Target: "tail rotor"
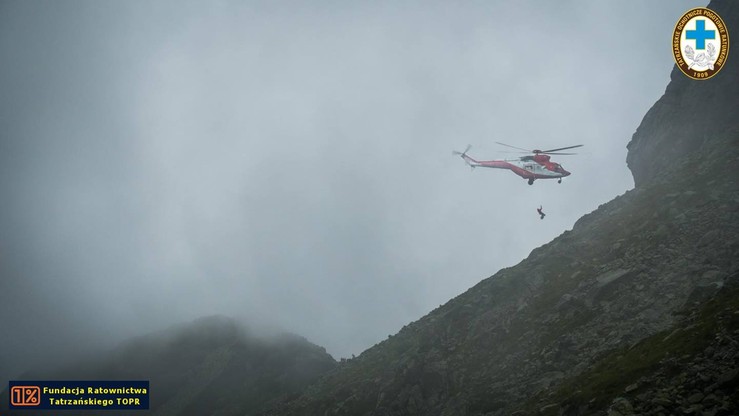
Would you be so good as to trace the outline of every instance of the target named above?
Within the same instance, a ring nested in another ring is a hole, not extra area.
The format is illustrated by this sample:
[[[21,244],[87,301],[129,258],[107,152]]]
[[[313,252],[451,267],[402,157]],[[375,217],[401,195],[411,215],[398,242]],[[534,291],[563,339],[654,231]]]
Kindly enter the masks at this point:
[[[464,151],[465,152],[453,151],[452,154],[454,155],[458,155],[464,158],[465,155],[466,157],[466,153],[471,149],[471,145],[468,145]]]
[[[475,167],[475,165],[471,163],[472,159],[467,156],[467,152],[471,149],[471,145],[469,145],[465,148],[464,152],[454,151],[451,153],[456,156],[459,155],[471,168],[473,171]]]

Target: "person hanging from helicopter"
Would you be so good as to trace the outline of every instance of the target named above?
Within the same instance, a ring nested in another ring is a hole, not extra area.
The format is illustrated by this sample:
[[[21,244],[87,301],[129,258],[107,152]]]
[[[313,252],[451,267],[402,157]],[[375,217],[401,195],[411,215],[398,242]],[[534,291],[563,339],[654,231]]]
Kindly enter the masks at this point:
[[[542,207],[540,204],[540,206],[537,210],[538,214],[539,212],[540,218],[541,219],[543,220],[546,214],[542,212]]]

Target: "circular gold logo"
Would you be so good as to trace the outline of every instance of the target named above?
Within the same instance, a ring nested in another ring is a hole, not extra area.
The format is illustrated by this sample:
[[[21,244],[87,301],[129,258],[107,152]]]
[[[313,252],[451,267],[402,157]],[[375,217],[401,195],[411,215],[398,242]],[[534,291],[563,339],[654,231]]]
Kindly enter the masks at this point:
[[[673,32],[672,49],[674,58],[677,65],[684,74],[692,79],[701,80],[709,79],[718,73],[724,66],[729,53],[729,39],[728,30],[724,22],[716,12],[706,8],[695,8],[686,12],[678,21]]]

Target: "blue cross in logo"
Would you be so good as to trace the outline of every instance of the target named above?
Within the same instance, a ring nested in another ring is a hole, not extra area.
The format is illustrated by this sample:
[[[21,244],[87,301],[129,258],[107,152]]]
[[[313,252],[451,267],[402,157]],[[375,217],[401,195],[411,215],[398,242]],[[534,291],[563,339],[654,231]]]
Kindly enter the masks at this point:
[[[705,49],[705,39],[715,39],[715,30],[705,30],[705,20],[696,20],[696,30],[686,30],[686,39],[695,40],[696,42],[696,50]]]

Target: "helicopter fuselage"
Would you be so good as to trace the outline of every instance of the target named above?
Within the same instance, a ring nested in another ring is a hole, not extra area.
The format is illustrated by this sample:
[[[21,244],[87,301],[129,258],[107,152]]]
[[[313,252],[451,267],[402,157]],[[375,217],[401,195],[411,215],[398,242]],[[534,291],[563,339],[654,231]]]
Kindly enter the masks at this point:
[[[472,167],[481,167],[503,169],[508,169],[522,178],[527,179],[531,182],[536,179],[560,179],[570,175],[571,173],[565,170],[560,164],[550,161],[549,155],[539,154],[518,158],[520,159],[504,160],[478,161],[464,154],[461,157]]]

